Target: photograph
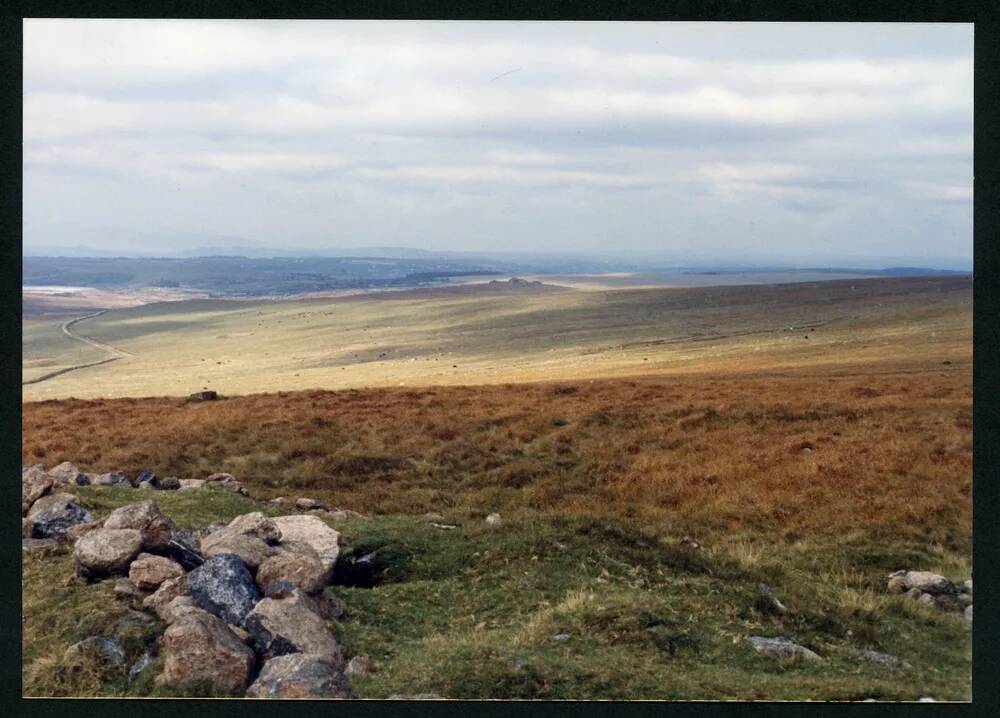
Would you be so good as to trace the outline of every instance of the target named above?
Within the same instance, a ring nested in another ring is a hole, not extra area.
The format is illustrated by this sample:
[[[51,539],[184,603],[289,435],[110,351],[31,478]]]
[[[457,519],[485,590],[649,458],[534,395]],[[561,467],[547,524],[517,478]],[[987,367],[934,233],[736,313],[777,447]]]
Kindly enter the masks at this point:
[[[971,702],[973,659],[973,23],[326,19],[214,19],[23,17],[22,32],[20,321],[21,487],[21,698],[294,699],[354,701]]]

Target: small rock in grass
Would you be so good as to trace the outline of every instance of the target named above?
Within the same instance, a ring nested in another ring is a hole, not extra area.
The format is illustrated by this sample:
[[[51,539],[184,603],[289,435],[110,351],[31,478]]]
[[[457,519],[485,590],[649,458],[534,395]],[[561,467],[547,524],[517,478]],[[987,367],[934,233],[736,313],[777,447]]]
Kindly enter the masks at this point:
[[[909,663],[890,654],[872,650],[862,650],[859,655],[862,659],[893,669],[903,669],[911,667]]]
[[[206,480],[194,479],[180,479],[178,489],[182,491],[195,490],[202,488],[206,484]]]
[[[351,658],[348,662],[344,672],[348,676],[366,677],[373,672],[374,668],[371,656],[364,654],[360,654]]]
[[[180,480],[175,477],[166,477],[164,478],[157,478],[157,480],[150,482],[155,489],[169,491],[180,489]]]
[[[766,614],[781,615],[787,614],[787,607],[778,599],[769,585],[763,582],[758,584],[757,589],[757,598],[756,605],[761,612]]]
[[[27,538],[22,540],[22,552],[37,553],[44,555],[58,550],[59,544],[53,539],[39,539]]]
[[[503,520],[499,513],[491,513],[485,518],[485,522],[489,525],[494,526],[498,526],[502,524]]]
[[[566,633],[559,633],[552,636],[552,640],[559,642],[564,642],[570,640],[572,634]]]
[[[772,637],[750,636],[747,639],[755,651],[774,659],[785,659],[795,657],[801,657],[807,660],[820,660],[820,656],[814,652],[783,637]]]
[[[963,614],[965,619],[970,622],[974,621],[973,620],[973,607],[970,603],[970,605],[966,607]]]
[[[108,666],[114,666],[121,665],[125,659],[124,651],[113,638],[102,636],[88,638],[73,644],[66,649],[64,656],[64,663],[71,669],[83,667],[94,662]]]

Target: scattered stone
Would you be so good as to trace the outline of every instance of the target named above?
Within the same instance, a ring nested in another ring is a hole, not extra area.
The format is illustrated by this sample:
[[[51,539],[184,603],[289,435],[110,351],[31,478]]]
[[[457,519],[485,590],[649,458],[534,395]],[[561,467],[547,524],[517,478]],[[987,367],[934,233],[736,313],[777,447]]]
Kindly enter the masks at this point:
[[[143,607],[153,610],[163,619],[166,607],[176,598],[189,595],[190,589],[187,574],[176,578],[168,579],[162,582],[155,592],[145,598],[142,603]]]
[[[93,485],[112,486],[118,486],[127,485],[131,487],[132,484],[123,472],[111,472],[98,475],[91,474],[89,477]]]
[[[971,595],[973,591],[973,580],[970,578],[963,583],[963,587],[965,590],[965,592]]]
[[[145,553],[141,553],[131,564],[129,570],[129,580],[138,588],[142,590],[156,590],[165,580],[184,576],[184,569],[176,562],[168,558]]]
[[[87,533],[102,527],[102,521],[91,521],[73,525],[68,528],[66,532],[66,540],[74,542]]]
[[[433,522],[432,521],[431,526],[443,530],[450,530],[457,529],[458,525],[444,524]]]
[[[755,651],[774,659],[785,659],[800,656],[807,660],[820,660],[820,656],[814,652],[783,637],[772,637],[750,636],[746,639]]]
[[[889,575],[887,586],[891,592],[907,592],[917,589],[923,593],[934,595],[948,594],[952,595],[958,593],[960,589],[950,581],[941,575],[926,571],[905,571],[901,570]]]
[[[143,549],[152,551],[165,550],[173,537],[175,527],[172,521],[161,512],[154,500],[144,500],[121,507],[112,512],[105,520],[104,529],[135,529],[141,532]]]
[[[157,475],[151,469],[145,469],[140,472],[132,484],[138,487],[141,484],[147,482],[154,486],[156,485],[157,479]]]
[[[250,643],[258,654],[265,658],[270,658],[291,653],[309,653],[322,656],[339,667],[343,666],[343,657],[341,649],[324,622],[299,593],[283,599],[263,598],[246,617],[243,624],[250,634]]]
[[[776,615],[783,615],[787,614],[787,608],[775,595],[771,587],[766,583],[761,582],[757,586],[757,593],[756,606],[762,613]]]
[[[265,663],[257,679],[247,691],[246,696],[252,698],[350,698],[354,696],[347,678],[337,665],[333,664],[321,656],[298,653],[272,658]]]
[[[27,538],[22,540],[22,552],[37,553],[44,555],[58,550],[59,544],[53,539],[41,539]]]
[[[321,509],[326,508],[325,504],[315,499],[302,497],[297,499],[295,503],[295,507],[301,510]]]
[[[182,491],[201,489],[206,483],[206,480],[194,479],[180,479],[178,488]]]
[[[485,522],[489,525],[494,526],[498,526],[502,524],[502,519],[499,513],[491,513],[485,518]]]
[[[571,639],[571,634],[567,633],[560,633],[552,636],[552,640],[560,642],[564,642]]]
[[[204,611],[193,610],[178,619],[167,628],[162,638],[164,661],[163,671],[156,679],[156,684],[174,687],[198,684],[207,685],[217,691],[233,694],[245,692],[255,661],[254,653],[230,631],[223,620]]]
[[[292,515],[288,516],[276,517],[271,520],[277,528],[282,541],[283,546],[292,542],[306,544],[315,551],[323,565],[325,571],[333,571],[339,554],[339,533],[315,516]]]
[[[371,656],[364,654],[360,654],[351,658],[348,662],[344,671],[345,674],[350,677],[364,677],[370,675],[374,670],[374,665]]]
[[[123,664],[125,659],[124,651],[113,638],[102,636],[88,638],[69,646],[65,652],[63,661],[69,669],[77,669],[96,663],[103,666],[117,666]]]
[[[154,656],[147,650],[143,655],[132,664],[128,672],[128,677],[130,681],[136,680],[142,672],[144,670],[155,662]]]
[[[935,698],[929,697],[920,697],[917,701],[923,703],[936,702]]]
[[[94,578],[126,571],[130,563],[139,553],[143,546],[142,534],[139,530],[130,528],[111,528],[105,527],[87,533],[76,542],[73,554],[77,570],[80,575],[89,578]]]
[[[317,556],[304,553],[294,553],[286,551],[263,561],[259,566],[256,579],[259,587],[264,588],[272,584],[287,582],[299,587],[308,594],[313,594],[321,590],[329,581],[332,576],[332,570],[322,562]]]
[[[174,477],[167,477],[161,479],[157,478],[156,480],[150,482],[153,488],[160,490],[178,490],[180,487],[180,482],[178,478]]]
[[[896,670],[901,669],[907,669],[911,667],[909,663],[890,654],[872,650],[862,650],[859,654],[862,659]]]
[[[218,400],[219,397],[216,391],[210,390],[201,391],[193,393],[188,396],[188,401],[193,402],[213,401]]]
[[[196,604],[201,608],[223,619],[228,623],[240,624],[260,599],[260,594],[248,569],[236,554],[219,554],[210,558],[201,566],[188,574],[188,582],[191,594]]]
[[[137,489],[146,491],[150,491],[155,490],[151,482],[145,481],[139,483],[136,487]]]
[[[212,474],[205,478],[205,482],[235,482],[236,480],[232,474],[219,472]]]
[[[966,607],[963,614],[965,619],[970,622],[974,621],[973,620],[973,607],[970,603],[970,605]]]
[[[933,596],[929,594],[921,594],[917,599],[919,603],[933,607],[935,606],[935,601]]]

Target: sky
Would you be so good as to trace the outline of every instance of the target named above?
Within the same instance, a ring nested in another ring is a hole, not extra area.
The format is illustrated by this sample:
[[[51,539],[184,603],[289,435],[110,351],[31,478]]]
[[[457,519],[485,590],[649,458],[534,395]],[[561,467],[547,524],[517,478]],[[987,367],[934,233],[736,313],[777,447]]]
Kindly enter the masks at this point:
[[[290,21],[62,20],[29,19],[24,24],[24,252],[46,243],[106,248],[185,235],[238,237],[275,247],[323,250],[341,247],[404,246],[424,249],[737,258],[972,257],[973,35],[972,25],[877,24]]]

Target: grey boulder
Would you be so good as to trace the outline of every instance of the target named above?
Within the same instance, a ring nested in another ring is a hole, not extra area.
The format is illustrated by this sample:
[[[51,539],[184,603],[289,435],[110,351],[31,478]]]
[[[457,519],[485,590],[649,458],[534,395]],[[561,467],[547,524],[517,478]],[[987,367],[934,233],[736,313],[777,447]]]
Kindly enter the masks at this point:
[[[321,656],[310,654],[295,653],[271,658],[264,665],[257,679],[247,691],[246,696],[252,698],[349,698],[354,697],[349,681],[339,667]]]
[[[247,568],[236,554],[221,554],[209,558],[203,565],[187,574],[187,580],[191,595],[198,606],[229,623],[240,625],[260,599],[260,594],[252,576]]]

